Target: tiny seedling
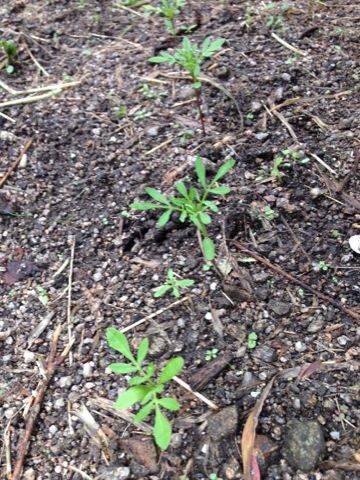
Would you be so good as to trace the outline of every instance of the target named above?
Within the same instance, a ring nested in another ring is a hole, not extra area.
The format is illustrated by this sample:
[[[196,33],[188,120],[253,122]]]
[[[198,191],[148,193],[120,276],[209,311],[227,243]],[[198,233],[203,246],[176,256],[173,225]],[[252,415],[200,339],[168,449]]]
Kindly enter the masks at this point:
[[[340,234],[339,230],[336,229],[332,229],[331,232],[330,231],[332,237],[336,239],[342,238],[341,237],[341,232]]]
[[[249,349],[253,349],[256,347],[257,343],[258,336],[257,335],[255,332],[251,332],[248,334],[247,341],[247,346]]]
[[[133,418],[135,422],[141,421],[154,412],[154,423],[152,429],[153,436],[156,444],[163,450],[167,448],[171,439],[172,429],[169,421],[162,411],[164,409],[171,411],[176,411],[181,407],[175,398],[168,396],[163,396],[166,383],[179,373],[183,366],[184,362],[183,358],[178,356],[169,359],[156,377],[154,362],[149,362],[144,366],[144,361],[148,353],[149,347],[149,341],[147,337],[140,341],[135,354],[132,353],[126,336],[120,331],[113,327],[106,328],[106,339],[109,346],[119,352],[128,360],[128,363],[112,363],[108,367],[112,372],[125,375],[131,375],[128,381],[129,387],[125,391],[119,394],[115,402],[115,407],[119,409],[125,409],[137,404],[141,405]]]
[[[196,98],[197,106],[204,136],[205,134],[205,122],[203,112],[201,106],[201,85],[200,67],[202,63],[206,58],[210,58],[221,47],[226,40],[222,38],[219,38],[212,41],[209,37],[205,38],[201,45],[199,46],[192,42],[186,37],[184,37],[180,47],[175,50],[174,54],[163,51],[157,56],[149,58],[149,61],[155,63],[166,63],[170,65],[177,65],[185,69],[189,73]]]
[[[329,265],[326,261],[322,260],[321,260],[316,264],[316,268],[318,271],[322,271],[324,272],[328,271],[329,267]]]
[[[130,204],[131,208],[139,210],[164,210],[158,219],[157,224],[160,227],[164,226],[170,219],[173,213],[178,212],[180,221],[183,222],[189,220],[196,228],[201,249],[206,261],[211,262],[215,256],[215,246],[213,241],[209,238],[207,227],[212,221],[209,212],[218,212],[217,202],[208,198],[211,195],[224,195],[230,193],[230,188],[226,185],[218,185],[218,181],[235,165],[235,159],[230,159],[221,165],[209,183],[207,182],[205,166],[201,158],[196,155],[195,162],[195,171],[201,188],[199,192],[193,185],[187,188],[184,182],[180,180],[175,183],[175,187],[180,196],[170,195],[165,197],[161,192],[154,188],[146,186],[145,191],[156,203],[150,202],[137,201]]]
[[[262,211],[265,216],[268,220],[273,220],[275,216],[275,211],[268,205],[267,205],[263,207]]]
[[[4,51],[6,55],[7,59],[6,61],[5,70],[8,74],[12,74],[14,72],[17,54],[17,47],[14,41],[12,40],[0,40],[0,46]]]
[[[125,105],[119,105],[114,108],[113,112],[116,117],[122,119],[120,118],[124,118],[127,114],[127,106]]]
[[[160,15],[164,18],[164,24],[167,31],[172,35],[176,35],[177,32],[175,20],[176,16],[180,13],[181,9],[184,5],[185,1],[183,0],[160,0],[159,6],[147,5],[143,6],[146,12],[153,13]]]
[[[39,301],[45,306],[49,303],[49,299],[48,295],[46,291],[42,286],[38,285],[35,288]]]
[[[153,293],[154,297],[159,297],[163,295],[170,290],[174,297],[179,298],[180,296],[180,289],[188,287],[194,284],[194,280],[190,279],[181,279],[170,267],[166,274],[166,280],[163,284],[158,287],[154,289]]]
[[[140,91],[145,98],[150,99],[155,99],[165,95],[165,93],[163,92],[156,92],[152,89],[147,84],[143,84],[141,88],[140,87]]]
[[[218,350],[217,348],[214,348],[206,350],[204,357],[206,361],[209,361],[216,358],[218,354]]]
[[[152,113],[148,111],[144,110],[137,110],[133,115],[134,122],[135,121],[143,120],[150,117],[151,117]]]

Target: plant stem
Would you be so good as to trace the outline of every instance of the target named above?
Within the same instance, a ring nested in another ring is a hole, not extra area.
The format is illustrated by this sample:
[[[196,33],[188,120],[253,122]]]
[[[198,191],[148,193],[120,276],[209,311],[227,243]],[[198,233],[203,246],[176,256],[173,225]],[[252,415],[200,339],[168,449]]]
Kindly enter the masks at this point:
[[[195,89],[196,102],[199,114],[202,130],[204,136],[206,135],[205,124],[205,120],[203,112],[201,106],[201,90],[198,88]]]

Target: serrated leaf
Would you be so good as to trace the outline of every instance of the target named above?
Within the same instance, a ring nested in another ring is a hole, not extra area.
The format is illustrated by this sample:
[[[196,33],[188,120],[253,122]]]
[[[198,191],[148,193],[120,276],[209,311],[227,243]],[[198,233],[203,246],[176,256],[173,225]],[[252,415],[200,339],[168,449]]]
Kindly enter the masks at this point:
[[[133,418],[134,421],[137,422],[142,420],[148,416],[154,407],[154,403],[151,401],[150,401],[141,408],[140,409]]]
[[[164,207],[161,205],[148,202],[142,202],[138,201],[140,202],[134,202],[129,205],[130,208],[140,210],[146,210],[162,208]]]
[[[212,187],[212,188],[207,191],[215,195],[223,195],[228,194],[231,190],[229,189],[231,188],[226,185],[222,185],[217,187]]]
[[[204,256],[207,261],[211,261],[214,259],[215,255],[215,249],[214,242],[208,237],[207,237],[202,240],[202,246],[204,254]]]
[[[157,221],[157,226],[160,227],[164,226],[170,219],[171,216],[173,212],[172,208],[165,210],[159,217]]]
[[[165,205],[169,205],[169,202],[164,196],[161,192],[156,189],[152,187],[146,187],[145,190],[145,192],[155,200]]]
[[[172,290],[173,295],[175,298],[179,298],[180,296],[180,290],[176,287],[178,286],[173,286],[172,288],[173,292]]]
[[[163,295],[169,290],[171,289],[171,286],[167,285],[168,284],[163,284],[153,290],[153,295],[156,299],[157,298]]]
[[[149,339],[147,338],[143,338],[145,339],[142,339],[137,348],[137,361],[141,366],[141,364],[145,358],[148,352],[149,346]]]
[[[171,435],[172,431],[170,422],[168,420],[157,406],[155,413],[155,418],[153,430],[153,435],[156,443],[160,449],[165,450],[168,446],[171,439]]]
[[[113,364],[109,364],[107,368],[109,368],[113,373],[124,374],[131,373],[136,371],[139,369],[135,366],[130,364],[122,363],[111,363]]]
[[[170,54],[166,52],[159,52],[161,53],[157,56],[152,57],[148,59],[149,62],[154,63],[165,63],[174,64],[175,62],[175,58]]]
[[[221,48],[221,47],[225,41],[225,39],[221,38],[219,38],[211,42],[209,38],[206,38],[203,43],[201,48],[201,52],[204,57],[208,57],[212,56],[215,51]]]
[[[174,398],[170,397],[163,397],[158,400],[157,403],[163,407],[171,411],[175,411],[179,410],[180,406],[179,402]]]
[[[234,159],[231,158],[228,160],[220,166],[212,180],[214,182],[218,181],[221,178],[232,168],[235,164],[236,163]]]
[[[135,359],[131,352],[126,336],[121,332],[114,327],[110,327],[106,329],[106,339],[109,346],[119,352],[129,360],[135,363]]]
[[[136,385],[138,386],[133,386],[128,389],[120,394],[117,398],[115,402],[116,408],[122,409],[127,408],[140,401],[145,397],[149,390],[148,386],[140,385]]]
[[[195,159],[195,164],[194,162],[195,170],[200,184],[205,190],[206,186],[206,172],[204,164],[200,156],[196,156]]]
[[[184,364],[184,360],[182,357],[178,356],[179,357],[174,357],[169,360],[168,361],[159,374],[157,382],[160,384],[164,384],[165,383],[171,379],[176,375],[177,375],[182,368]]]

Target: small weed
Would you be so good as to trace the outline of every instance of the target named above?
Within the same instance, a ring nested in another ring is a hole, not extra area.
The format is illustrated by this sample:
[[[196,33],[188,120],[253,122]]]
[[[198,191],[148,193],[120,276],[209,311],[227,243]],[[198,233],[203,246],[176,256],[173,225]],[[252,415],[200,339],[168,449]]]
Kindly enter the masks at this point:
[[[304,295],[304,289],[300,287],[298,289],[297,287],[297,292],[299,296],[299,297],[303,297]]]
[[[321,260],[315,264],[314,265],[314,270],[319,272],[320,271],[324,272],[328,271],[329,267],[329,265],[326,261],[322,260]]]
[[[262,211],[265,216],[268,220],[273,220],[275,216],[275,211],[269,206],[267,205],[263,207]]]
[[[287,58],[285,62],[285,63],[290,65],[294,63],[298,60],[298,57],[296,56],[291,56]]]
[[[5,70],[8,74],[12,74],[15,70],[15,66],[17,54],[17,47],[14,41],[12,40],[0,40],[0,48],[2,48],[3,49],[5,53],[7,58],[7,62],[5,66]]]
[[[49,299],[48,295],[46,291],[42,286],[38,285],[35,288],[39,301],[45,306],[49,303]]]
[[[148,110],[137,110],[133,115],[134,122],[135,121],[143,120],[150,117],[151,117],[152,113],[147,111]]]
[[[264,4],[264,9],[266,13],[265,22],[266,27],[272,30],[279,31],[283,31],[287,29],[284,23],[285,19],[284,15],[289,8],[289,5],[286,3],[275,3],[271,1]]]
[[[160,15],[164,18],[164,24],[167,31],[172,35],[176,35],[177,32],[175,20],[176,16],[180,13],[181,9],[184,5],[185,1],[183,0],[160,0],[159,6],[147,5],[143,7],[146,12],[153,13]]]
[[[280,183],[282,178],[285,174],[281,171],[280,172],[280,167],[285,168],[290,168],[293,162],[298,162],[302,164],[307,163],[310,159],[306,158],[301,159],[301,154],[296,150],[290,148],[281,150],[273,159],[273,164],[270,170],[270,174],[272,178]]]
[[[140,91],[145,98],[150,99],[160,98],[160,97],[165,95],[165,93],[163,92],[156,92],[150,88],[147,84],[143,84],[141,88],[140,87]]]
[[[169,267],[166,274],[166,280],[163,284],[158,287],[154,289],[153,293],[154,297],[159,297],[163,295],[170,290],[174,297],[179,298],[180,296],[180,289],[188,287],[194,284],[194,280],[190,279],[182,279]]]
[[[341,238],[341,232],[340,234],[339,230],[335,229],[332,229],[330,233],[333,238],[337,239]]]
[[[218,354],[218,350],[217,348],[214,348],[206,350],[204,357],[206,361],[209,361],[216,358]]]
[[[112,363],[108,367],[112,372],[125,375],[131,374],[131,378],[128,381],[129,387],[123,392],[119,394],[115,402],[115,406],[120,409],[125,409],[137,404],[141,405],[134,417],[135,423],[144,419],[154,412],[154,423],[152,429],[155,442],[162,450],[166,449],[170,443],[172,431],[171,425],[169,421],[162,411],[164,409],[171,411],[176,411],[181,407],[175,398],[162,395],[164,391],[166,383],[179,373],[183,366],[184,362],[182,357],[174,357],[167,361],[167,362],[158,375],[156,376],[154,363],[150,362],[144,365],[144,361],[148,353],[149,347],[149,342],[148,338],[142,339],[137,348],[136,355],[132,353],[127,339],[125,335],[114,327],[109,327],[106,331],[106,339],[109,346],[123,355],[130,362],[126,363]]]
[[[254,118],[254,114],[251,112],[246,112],[244,116],[245,119],[252,120]]]
[[[170,65],[177,65],[185,69],[189,74],[191,78],[192,86],[195,92],[198,110],[203,132],[205,136],[205,125],[204,118],[201,106],[201,92],[200,67],[204,60],[211,57],[224,43],[225,39],[219,38],[212,41],[208,36],[199,47],[190,41],[187,37],[184,37],[180,47],[176,49],[173,55],[167,52],[163,51],[157,56],[149,58],[149,61],[153,63],[166,63]]]
[[[258,336],[257,335],[255,332],[250,332],[247,337],[247,346],[249,349],[253,349],[256,347],[257,343]]]
[[[197,230],[200,246],[205,259],[210,262],[215,258],[215,246],[213,241],[209,238],[207,226],[212,220],[209,212],[218,212],[217,202],[213,200],[208,200],[209,195],[224,195],[230,193],[230,188],[226,185],[218,185],[218,181],[235,165],[235,160],[230,159],[221,165],[209,183],[207,183],[205,167],[201,158],[198,155],[195,159],[195,170],[199,183],[201,187],[200,192],[193,186],[187,188],[184,182],[180,180],[175,183],[175,187],[180,196],[170,195],[166,197],[159,191],[151,187],[146,187],[145,191],[156,203],[138,201],[130,204],[131,209],[144,210],[159,209],[164,211],[158,219],[157,224],[160,227],[164,226],[170,219],[173,213],[178,212],[180,221],[190,220],[193,223]]]
[[[125,105],[120,105],[116,107],[115,107],[113,112],[116,117],[122,119],[120,118],[124,118],[127,114],[127,106]]]

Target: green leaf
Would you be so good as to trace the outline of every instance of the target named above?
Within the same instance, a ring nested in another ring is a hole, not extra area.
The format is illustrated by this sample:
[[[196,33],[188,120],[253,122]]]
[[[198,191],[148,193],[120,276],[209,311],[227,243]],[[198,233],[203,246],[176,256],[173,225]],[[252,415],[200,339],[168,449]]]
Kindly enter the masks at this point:
[[[110,327],[106,329],[106,339],[109,346],[119,352],[129,360],[135,363],[135,359],[130,350],[128,342],[125,335],[114,327]]]
[[[188,192],[185,185],[183,181],[178,181],[175,183],[175,187],[180,194],[184,197],[187,198],[188,196]]]
[[[190,286],[194,284],[194,280],[190,279],[182,279],[177,281],[177,285],[180,287],[186,287]]]
[[[175,411],[179,410],[180,406],[179,402],[174,398],[168,397],[163,397],[157,401],[158,404],[167,409],[171,411]]]
[[[219,38],[211,42],[209,38],[206,38],[203,43],[201,47],[201,52],[204,57],[211,57],[216,50],[220,49],[223,44],[226,40],[222,38]]]
[[[176,298],[179,298],[180,296],[180,292],[179,288],[176,287],[178,286],[173,286],[172,289],[173,296]]]
[[[127,408],[138,402],[142,400],[149,390],[147,386],[142,385],[138,385],[129,388],[118,396],[115,402],[115,406],[120,409]]]
[[[169,201],[165,198],[161,192],[156,189],[152,187],[146,187],[145,190],[146,193],[155,200],[165,205],[169,205]]]
[[[196,173],[200,184],[205,190],[206,188],[206,172],[204,164],[200,156],[196,156],[195,159],[195,165],[194,163]]]
[[[153,433],[155,442],[159,447],[160,449],[165,450],[169,445],[171,438],[172,428],[171,430],[171,425],[167,418],[162,413],[157,406],[155,413],[155,420],[153,429]]]
[[[211,261],[214,259],[215,255],[215,249],[214,242],[208,237],[207,237],[202,240],[202,246],[204,254],[204,256],[207,261]]]
[[[137,348],[137,361],[141,366],[141,364],[145,358],[148,352],[149,346],[149,339],[147,338],[143,338],[145,339],[142,339]]]
[[[202,85],[200,81],[196,81],[191,84],[192,88],[196,89],[200,89]]]
[[[140,385],[145,383],[148,381],[148,377],[144,375],[142,375],[132,376],[128,383],[132,386]]]
[[[216,213],[219,210],[215,202],[213,201],[205,200],[207,201],[203,201],[203,204],[212,211]]]
[[[210,215],[204,212],[199,212],[199,218],[201,222],[205,225],[207,225],[211,223],[211,219]]]
[[[141,202],[134,202],[129,205],[130,208],[140,210],[147,210],[154,209],[165,208],[161,205],[148,202],[143,202],[139,201]]]
[[[183,223],[186,219],[188,215],[186,211],[184,210],[180,213],[179,220],[179,221]]]
[[[166,210],[165,210],[159,217],[157,221],[157,226],[160,227],[164,226],[170,219],[171,215],[173,212],[174,211],[170,208]]]
[[[169,290],[171,289],[171,286],[167,284],[163,284],[153,290],[153,295],[156,299],[157,298],[163,295]]]
[[[174,64],[176,60],[175,59],[172,55],[166,52],[160,52],[160,55],[153,57],[149,58],[148,61],[152,63],[163,63]]]
[[[231,190],[229,189],[231,188],[226,185],[222,185],[217,187],[212,187],[212,188],[207,191],[215,195],[223,195],[228,194]]]
[[[234,159],[231,158],[228,160],[220,166],[215,175],[213,178],[212,182],[216,182],[217,181],[225,175],[235,164],[236,163]]]
[[[165,383],[171,379],[176,375],[177,375],[182,368],[184,364],[184,360],[182,357],[178,356],[179,357],[174,357],[169,360],[168,361],[161,371],[158,377],[157,381],[160,385]]]
[[[133,418],[134,421],[137,422],[142,420],[148,416],[153,408],[154,408],[154,402],[152,401],[150,401],[142,407],[136,414]]]
[[[111,363],[113,364],[109,364],[108,367],[113,373],[124,374],[131,373],[136,371],[139,369],[135,366],[130,364],[122,363]]]
[[[166,275],[169,280],[174,280],[175,276],[173,271],[172,268],[168,268]]]

